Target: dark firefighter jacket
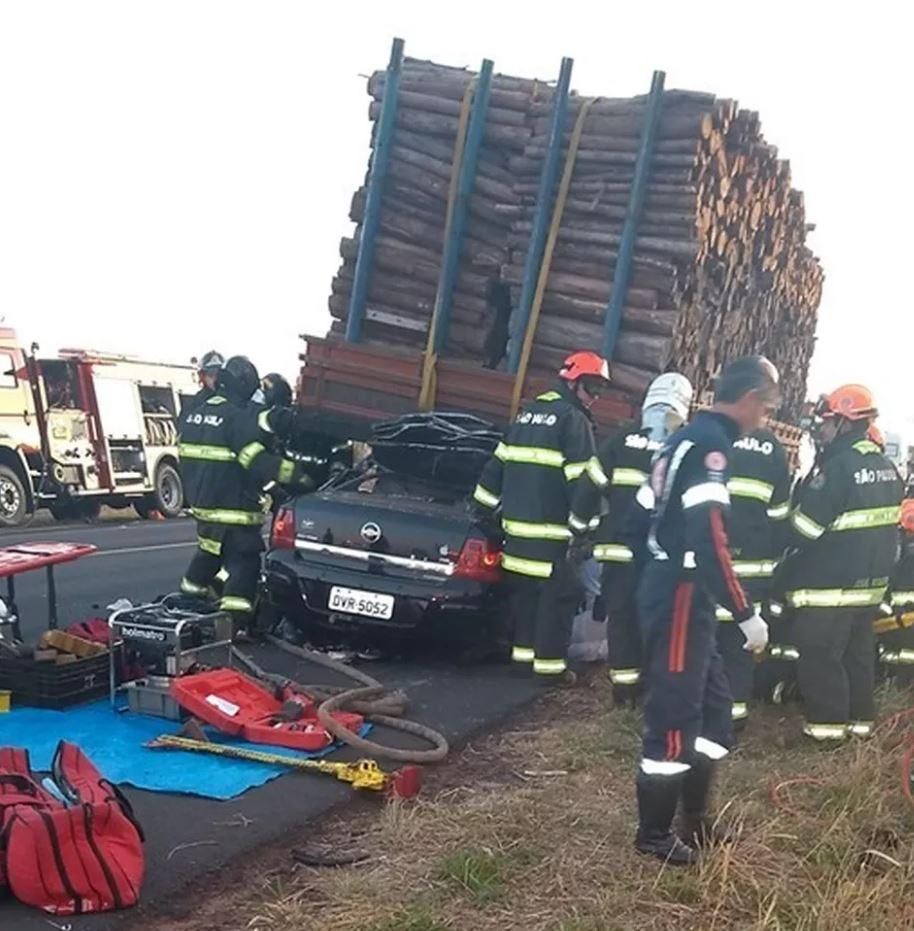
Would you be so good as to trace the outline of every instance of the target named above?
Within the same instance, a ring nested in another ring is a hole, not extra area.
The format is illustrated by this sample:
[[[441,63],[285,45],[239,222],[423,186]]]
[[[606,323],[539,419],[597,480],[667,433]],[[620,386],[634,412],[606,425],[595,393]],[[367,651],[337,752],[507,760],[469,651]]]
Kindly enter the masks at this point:
[[[900,547],[900,558],[891,575],[888,602],[895,615],[914,612],[914,534],[907,534],[901,531],[902,537]]]
[[[728,525],[728,535],[734,570],[749,595],[759,603],[766,597],[779,559],[787,542],[787,522],[790,512],[791,477],[785,450],[774,434],[766,429],[761,429],[735,441],[730,458],[730,474],[727,485],[731,501]],[[720,605],[718,609],[718,620],[731,620],[729,612]]]
[[[651,516],[646,542],[648,563],[643,581],[673,585],[680,581],[696,581],[713,601],[725,608],[739,624],[753,615],[754,609],[733,569],[726,530],[730,508],[730,494],[727,487],[732,444],[738,436],[738,428],[731,419],[712,411],[702,411],[668,440],[653,465],[649,483],[637,492],[635,511],[651,506]],[[643,525],[634,514],[629,527]]]
[[[286,485],[300,482],[301,472],[292,462],[268,453],[261,439],[255,412],[249,407],[235,405],[219,394],[215,394],[198,407],[192,408],[182,416],[179,445],[182,475],[188,501],[196,518],[204,522],[233,526],[260,526],[264,517],[260,501],[262,488],[272,480]]]
[[[602,444],[596,457],[592,458],[576,489],[570,519],[571,529],[576,533],[584,533],[598,522],[594,538],[594,556],[598,561],[608,563],[631,563],[633,559],[632,549],[623,542],[624,527],[638,490],[647,480],[654,455],[662,448],[662,442],[649,440],[649,431],[641,429],[639,424],[633,422],[624,426]]]
[[[518,414],[484,469],[474,494],[477,509],[490,515],[500,509],[505,541],[503,568],[508,572],[540,579],[551,578],[554,563],[564,557],[570,535],[568,524],[573,490],[595,452],[591,422],[586,412],[568,388],[561,384],[557,389],[543,394]]]
[[[182,401],[179,416],[181,418],[207,401],[216,394],[215,390],[204,385],[192,396],[182,396]]]
[[[790,520],[790,551],[782,574],[787,603],[795,608],[876,607],[882,603],[897,556],[897,528],[903,491],[902,483],[895,468],[874,443],[860,436],[839,436],[821,455],[819,472],[801,487]]]

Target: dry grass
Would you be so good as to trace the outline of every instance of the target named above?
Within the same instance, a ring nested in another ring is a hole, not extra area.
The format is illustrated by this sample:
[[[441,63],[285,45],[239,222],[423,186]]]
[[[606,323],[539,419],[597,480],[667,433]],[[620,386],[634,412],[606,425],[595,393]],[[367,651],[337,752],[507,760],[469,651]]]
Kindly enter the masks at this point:
[[[897,768],[906,721],[886,728],[873,741],[827,752],[801,744],[796,723],[767,710],[753,723],[740,749],[727,762],[720,794],[725,819],[739,831],[737,843],[712,853],[698,869],[677,871],[635,856],[631,846],[634,819],[632,773],[638,745],[638,721],[633,714],[605,712],[610,698],[601,683],[554,699],[528,727],[500,735],[464,752],[460,766],[444,774],[422,801],[386,807],[357,843],[371,855],[364,864],[332,870],[301,869],[270,882],[255,904],[244,906],[232,927],[274,931],[479,931],[517,929],[536,931],[663,931],[667,929],[805,931],[914,928],[914,812],[901,794]],[[348,829],[345,820],[325,836],[341,838]]]

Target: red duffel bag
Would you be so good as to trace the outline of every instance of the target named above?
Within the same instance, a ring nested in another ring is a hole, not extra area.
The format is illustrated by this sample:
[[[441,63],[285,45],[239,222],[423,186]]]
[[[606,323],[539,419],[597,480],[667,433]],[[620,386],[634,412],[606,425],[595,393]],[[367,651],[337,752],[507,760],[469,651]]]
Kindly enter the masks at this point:
[[[16,761],[15,773],[0,767],[0,785],[6,785],[8,791],[0,793],[0,874],[12,894],[21,902],[55,915],[85,914],[129,907],[137,903],[144,871],[143,836],[129,803],[114,785],[105,780],[79,748],[61,740],[53,764],[54,781],[69,804],[63,804],[43,788],[28,768],[28,757],[21,751],[0,751],[0,762]]]

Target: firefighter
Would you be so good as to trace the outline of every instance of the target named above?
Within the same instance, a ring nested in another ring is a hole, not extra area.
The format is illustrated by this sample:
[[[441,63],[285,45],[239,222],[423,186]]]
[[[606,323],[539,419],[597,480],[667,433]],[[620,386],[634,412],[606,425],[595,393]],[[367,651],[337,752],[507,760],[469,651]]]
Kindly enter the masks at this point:
[[[729,539],[734,571],[758,613],[769,610],[771,582],[780,556],[786,543],[785,531],[790,511],[791,475],[785,450],[774,434],[765,427],[736,440],[731,454],[728,490],[730,496]],[[734,722],[743,722],[748,716],[755,666],[752,654],[743,649],[745,639],[725,605],[718,605],[716,611],[718,622],[717,641],[733,699],[732,714]]]
[[[865,434],[878,412],[870,391],[851,383],[820,399],[816,409],[819,452],[819,471],[801,487],[790,519],[791,547],[785,567],[786,604],[792,609],[793,642],[799,653],[797,673],[806,713],[805,735],[820,741],[841,741],[850,736],[867,736],[872,730],[874,715],[874,642],[873,617],[884,598],[897,553],[896,529],[904,490],[896,469]]]
[[[727,366],[717,382],[713,407],[696,414],[690,424],[671,436],[655,459],[648,484],[638,490],[638,504],[652,507],[649,529],[642,546],[647,555],[637,594],[645,683],[643,754],[637,780],[639,823],[635,844],[637,850],[676,865],[689,865],[697,859],[696,847],[720,839],[711,829],[708,809],[716,762],[726,756],[732,741],[731,696],[716,642],[715,603],[726,607],[744,636],[744,649],[759,653],[767,645],[767,625],[753,607],[734,572],[727,540],[726,526],[730,497],[727,488],[732,443],[742,434],[754,431],[778,403],[778,372],[764,356],[740,358]],[[682,808],[682,839],[672,831],[672,823],[681,798]]]
[[[688,419],[693,393],[692,385],[684,375],[667,372],[655,379],[643,399],[641,421],[625,425],[606,440],[590,463],[576,490],[570,523],[575,534],[587,532],[594,518],[600,522],[595,534],[594,556],[602,566],[600,595],[594,606],[594,620],[601,622],[608,618],[607,637],[614,706],[635,705],[640,689],[640,632],[638,628],[635,594],[637,576],[631,548],[623,541],[623,532],[638,488],[647,480],[652,459],[667,437]],[[600,506],[604,500],[606,513],[600,516]]]
[[[206,401],[216,393],[216,384],[219,372],[224,364],[224,357],[214,349],[203,355],[198,364],[197,376],[201,387],[196,394],[182,403],[180,415],[182,416]]]
[[[874,624],[878,637],[878,653],[886,674],[907,685],[914,679],[914,499],[908,498],[902,502],[899,524],[900,557],[892,573],[887,597],[882,607],[882,615]]]
[[[595,452],[589,408],[610,380],[608,363],[595,352],[575,352],[565,360],[556,389],[544,393],[519,413],[484,469],[474,494],[477,513],[484,522],[499,511],[505,540],[502,566],[513,584],[512,615],[514,630],[513,661],[532,670],[544,682],[572,684],[575,678],[565,663],[574,613],[582,593],[575,567],[568,562],[570,533],[568,526],[573,490]],[[576,547],[573,556],[580,557],[583,553]]]
[[[202,597],[209,597],[220,569],[225,580],[219,607],[234,617],[236,634],[250,629],[262,548],[261,527],[264,515],[260,505],[261,488],[271,480],[294,487],[308,486],[300,467],[265,450],[250,401],[259,384],[256,368],[246,357],[238,356],[230,358],[220,371],[214,395],[183,415],[181,424],[179,452],[186,495],[197,523],[198,548],[181,583],[181,592]]]

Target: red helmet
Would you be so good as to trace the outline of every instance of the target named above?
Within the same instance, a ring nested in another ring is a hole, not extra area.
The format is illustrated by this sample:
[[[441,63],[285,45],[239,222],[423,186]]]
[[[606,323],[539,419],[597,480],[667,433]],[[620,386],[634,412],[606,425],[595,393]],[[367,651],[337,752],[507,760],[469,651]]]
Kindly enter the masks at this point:
[[[840,387],[831,393],[820,398],[815,411],[816,415],[824,419],[835,417],[841,417],[851,421],[870,420],[878,416],[878,412],[873,395],[866,387],[858,384],[849,384]]]
[[[609,362],[598,354],[591,351],[577,351],[566,358],[559,373],[560,377],[569,382],[574,383],[583,377],[597,378],[608,383],[611,379],[611,372]]]

